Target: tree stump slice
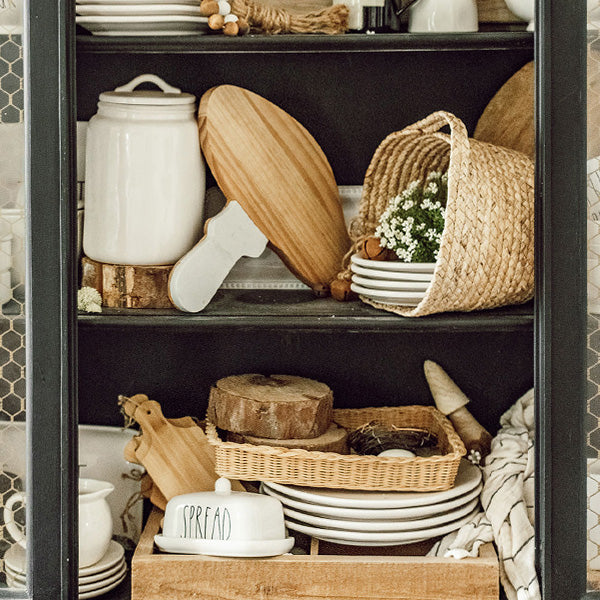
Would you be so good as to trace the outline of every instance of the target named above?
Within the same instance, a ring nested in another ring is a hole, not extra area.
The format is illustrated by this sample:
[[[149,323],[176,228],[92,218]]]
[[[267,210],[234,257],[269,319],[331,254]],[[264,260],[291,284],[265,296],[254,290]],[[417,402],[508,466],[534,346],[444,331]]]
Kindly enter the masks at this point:
[[[348,434],[345,429],[334,424],[331,424],[327,431],[323,434],[314,438],[296,439],[270,439],[230,432],[227,433],[226,440],[231,442],[240,443],[245,443],[253,445],[263,445],[291,449],[301,449],[309,451],[334,452],[340,454],[349,454],[349,449],[347,441]]]
[[[132,265],[120,265],[97,262],[87,257],[82,257],[82,287],[87,286],[95,288],[100,294],[102,298],[102,305],[111,308],[173,308],[168,293],[168,285],[169,275],[173,265],[146,266]]]
[[[210,391],[207,417],[219,428],[236,433],[277,440],[313,438],[323,435],[331,425],[333,414],[333,392],[326,384],[310,379],[289,375],[275,375],[245,374],[227,377],[219,380],[213,385]]]

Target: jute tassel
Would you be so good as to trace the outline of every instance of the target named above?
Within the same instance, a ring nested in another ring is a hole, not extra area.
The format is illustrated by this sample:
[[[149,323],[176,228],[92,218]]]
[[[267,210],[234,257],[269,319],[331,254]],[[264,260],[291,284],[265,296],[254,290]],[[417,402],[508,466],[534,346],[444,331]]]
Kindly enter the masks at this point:
[[[467,456],[474,464],[478,464],[490,453],[492,436],[473,416],[466,407],[469,399],[447,374],[441,366],[428,359],[424,364],[424,372],[432,395],[438,409],[449,418],[467,450]]]
[[[322,10],[305,14],[292,14],[283,9],[256,3],[249,0],[231,0],[231,11],[241,19],[245,19],[251,28],[259,29],[264,33],[270,34],[291,33],[310,33],[341,34],[348,30],[348,8],[343,4],[333,5]]]

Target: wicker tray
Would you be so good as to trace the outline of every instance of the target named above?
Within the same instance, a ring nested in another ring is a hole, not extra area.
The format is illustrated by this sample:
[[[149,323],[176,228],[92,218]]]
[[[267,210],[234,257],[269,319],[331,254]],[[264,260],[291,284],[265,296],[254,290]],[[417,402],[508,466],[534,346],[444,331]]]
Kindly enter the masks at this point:
[[[373,420],[404,427],[414,427],[425,428],[438,437],[438,443],[442,454],[429,457],[401,458],[381,458],[376,456],[344,455],[328,452],[320,452],[225,442],[221,440],[214,424],[206,422],[206,432],[210,443],[215,447],[216,461],[216,471],[220,476],[249,481],[264,481],[305,486],[366,490],[391,491],[434,491],[450,489],[454,484],[461,458],[467,453],[465,447],[448,419],[434,407],[422,406],[390,407],[354,409],[334,409],[334,420],[337,424],[348,429],[353,429]]]

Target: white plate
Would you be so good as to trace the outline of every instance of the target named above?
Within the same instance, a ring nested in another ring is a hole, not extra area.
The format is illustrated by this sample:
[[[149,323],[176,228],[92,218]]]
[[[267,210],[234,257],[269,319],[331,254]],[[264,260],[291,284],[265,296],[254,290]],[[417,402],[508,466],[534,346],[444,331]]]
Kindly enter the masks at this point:
[[[79,577],[100,573],[109,570],[117,564],[122,562],[124,557],[124,551],[123,546],[111,539],[108,550],[102,559],[92,565],[79,569]],[[17,544],[15,544],[4,554],[4,561],[6,566],[12,571],[17,574],[24,574],[26,567],[26,550]]]
[[[376,290],[363,287],[354,283],[351,283],[351,290],[359,294],[383,303],[398,304],[413,306],[418,304],[423,299],[425,292],[395,292],[387,290]]]
[[[184,16],[200,16],[199,4],[195,5],[177,4],[154,4],[146,5],[140,4],[136,5],[120,4],[96,4],[88,5],[80,4],[76,6],[76,14],[84,16],[155,16],[159,15]]]
[[[126,572],[120,578],[112,583],[105,586],[101,588],[87,592],[79,593],[78,596],[79,600],[84,600],[100,596],[117,587],[126,577]]]
[[[374,509],[394,509],[429,505],[449,500],[465,494],[478,486],[482,478],[481,468],[462,458],[458,471],[454,486],[448,490],[427,492],[384,492],[321,488],[287,485],[269,482],[264,482],[264,486],[284,494],[289,497],[322,505],[347,508]]]
[[[285,523],[290,529],[298,531],[319,539],[324,539],[338,543],[354,542],[374,546],[411,543],[443,535],[458,529],[480,512],[479,507],[461,518],[441,526],[416,531],[398,532],[360,532],[336,530],[311,526],[286,519]]]
[[[106,499],[110,507],[113,520],[113,534],[126,536],[136,543],[141,532],[143,505],[141,501],[128,508],[129,501],[134,497],[138,497],[141,489],[140,479],[145,471],[143,466],[127,462],[123,456],[124,448],[131,438],[138,434],[136,430],[117,427],[86,425],[79,425],[79,453],[80,477],[111,482],[116,489]],[[24,480],[26,476],[26,444],[25,423],[0,422],[0,436],[3,442],[3,451],[2,460],[4,469],[16,474]],[[126,521],[127,531],[124,530],[121,516],[127,512],[128,517]]]
[[[406,521],[425,518],[437,514],[453,510],[465,504],[479,496],[482,488],[482,482],[472,490],[463,495],[448,501],[421,506],[402,508],[372,509],[347,508],[317,504],[292,499],[261,484],[261,492],[267,494],[280,500],[285,507],[291,507],[312,515],[327,517],[333,517],[337,519],[382,521],[392,520],[397,521]]]
[[[351,261],[360,266],[374,268],[381,270],[428,273],[433,273],[436,263],[408,263],[397,261],[378,261],[365,259],[356,254],[351,256]]]
[[[476,498],[459,508],[451,511],[427,518],[405,521],[396,521],[390,520],[384,521],[362,520],[341,520],[317,516],[288,508],[284,506],[284,514],[296,522],[336,530],[356,532],[389,532],[420,531],[439,526],[458,519],[472,512],[478,504],[480,498]]]
[[[165,16],[145,17],[125,16],[121,17],[77,16],[75,22],[94,34],[105,35],[139,36],[144,35],[166,35],[170,36],[186,34],[199,34],[208,30],[207,17],[193,16]]]
[[[354,274],[352,277],[352,282],[362,287],[372,290],[385,290],[403,292],[417,292],[422,294],[426,291],[430,284],[430,282],[398,281],[394,281],[379,279],[370,279]]]
[[[407,281],[430,282],[433,278],[433,273],[419,273],[383,270],[370,267],[362,267],[355,263],[351,263],[350,266],[351,271],[356,274],[371,279],[381,279],[389,281]]]
[[[289,552],[293,547],[295,538],[289,537],[279,540],[249,541],[188,539],[167,537],[162,535],[155,535],[154,540],[159,549],[164,552],[186,554],[197,554],[230,557],[244,557],[249,558],[275,556]]]

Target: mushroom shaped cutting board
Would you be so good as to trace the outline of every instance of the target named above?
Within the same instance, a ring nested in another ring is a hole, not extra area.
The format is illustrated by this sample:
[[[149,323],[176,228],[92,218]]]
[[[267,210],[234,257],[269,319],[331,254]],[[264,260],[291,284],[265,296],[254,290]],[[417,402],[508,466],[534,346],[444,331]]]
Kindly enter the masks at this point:
[[[318,294],[327,293],[331,282],[341,268],[343,257],[350,245],[335,178],[325,154],[310,133],[288,113],[264,98],[248,90],[231,85],[220,85],[207,91],[200,100],[198,118],[202,151],[211,171],[228,202],[237,201],[251,220],[266,237],[270,245],[292,272]]]

